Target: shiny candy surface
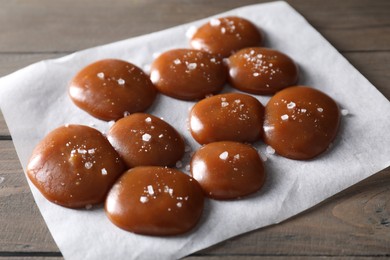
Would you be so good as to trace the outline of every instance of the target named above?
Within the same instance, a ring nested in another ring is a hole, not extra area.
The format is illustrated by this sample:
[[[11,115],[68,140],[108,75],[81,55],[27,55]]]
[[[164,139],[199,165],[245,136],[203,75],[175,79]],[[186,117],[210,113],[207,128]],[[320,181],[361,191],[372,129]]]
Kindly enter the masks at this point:
[[[151,71],[150,76],[152,81],[160,92],[164,94],[178,99],[187,100],[194,100],[201,99],[208,95],[220,92],[227,80],[227,70],[221,59],[209,53],[197,50],[181,49],[175,49],[163,53],[155,59],[151,66]]]
[[[203,192],[197,181],[185,174],[177,170],[163,167],[136,167],[126,172],[116,183],[108,194],[105,205],[106,214],[113,223],[122,229],[139,234],[160,236],[175,235],[187,232],[195,226],[199,220],[202,214],[204,202],[204,197]]]
[[[296,84],[298,80],[298,67],[292,59],[286,55],[278,51],[266,48],[248,48],[241,50],[229,57],[229,80],[233,87],[243,91],[255,94],[272,94],[282,89]]]
[[[27,167],[27,175],[32,182],[45,197],[50,201],[65,207],[78,208],[103,202],[108,191],[116,180],[125,171],[125,165],[119,157],[108,141],[101,133],[94,129],[86,126],[77,125],[61,126],[51,132],[35,147]]]
[[[263,38],[262,34],[254,24],[243,18],[232,16],[227,17],[217,18],[210,19],[210,21],[199,28],[193,36],[190,42],[191,46],[195,49],[202,50],[225,57],[229,56],[233,53],[243,48],[250,47],[260,46],[262,42]]]
[[[288,158],[301,160],[310,159],[320,154],[326,150],[336,136],[339,127],[340,119],[340,114],[338,106],[332,98],[318,90],[303,86],[295,86],[283,90],[279,92],[270,99],[265,109],[264,132],[264,141],[274,149],[280,155]]]
[[[76,105],[90,114],[95,117],[106,121],[115,120],[123,117],[127,113],[141,112],[147,109],[153,103],[157,92],[149,78],[143,71],[134,65],[125,61],[112,59],[107,59],[98,61],[83,68],[71,81],[68,92],[70,97]]]
[[[206,145],[200,148],[193,156],[191,162],[191,175],[199,182],[207,196],[214,199],[221,199],[221,200],[238,198],[258,191],[263,185],[265,181],[265,174],[262,160],[255,149],[248,145],[236,142],[214,142]]]
[[[264,113],[264,107],[258,100],[251,96],[245,94],[235,93],[228,94],[221,94],[204,99],[195,104],[191,110],[189,118],[190,130],[193,137],[198,143],[203,144],[218,141],[228,141],[253,142],[261,138]]]
[[[136,113],[119,120],[112,126],[107,135],[110,142],[123,159],[129,168],[137,166],[170,166],[175,164],[184,155],[184,141],[180,134],[169,124],[161,119],[149,114],[141,113]]]

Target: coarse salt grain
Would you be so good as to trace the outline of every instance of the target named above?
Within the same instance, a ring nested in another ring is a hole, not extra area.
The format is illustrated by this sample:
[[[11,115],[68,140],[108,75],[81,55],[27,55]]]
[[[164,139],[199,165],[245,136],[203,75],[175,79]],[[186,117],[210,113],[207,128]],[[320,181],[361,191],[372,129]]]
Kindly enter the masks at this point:
[[[226,33],[226,28],[222,27],[221,29],[221,33],[224,34]]]
[[[148,198],[145,196],[141,196],[140,198],[140,202],[143,203],[144,203],[148,202]]]
[[[270,146],[267,146],[266,149],[266,153],[269,154],[275,154],[275,149]]]
[[[88,149],[88,153],[90,154],[94,154],[96,149]]]
[[[120,78],[120,79],[117,80],[118,84],[120,85],[124,85],[125,84],[125,80],[124,80]]]
[[[148,185],[147,188],[149,195],[154,195],[154,190],[152,185]]]
[[[341,113],[344,117],[345,116],[349,114],[349,111],[346,109],[341,109]]]
[[[181,62],[180,59],[175,59],[174,62],[174,64],[178,65],[182,63]]]
[[[224,107],[228,106],[230,104],[227,102],[221,102],[221,106]]]
[[[189,70],[193,70],[196,69],[197,65],[196,63],[189,63],[188,65],[187,63],[187,67]]]
[[[254,73],[253,74],[254,77],[258,77],[259,75],[260,74],[256,72]]]
[[[320,107],[318,108],[317,109],[318,112],[323,112],[323,108]]]
[[[157,137],[162,138],[163,136],[163,134],[161,134]]]
[[[142,140],[147,142],[150,141],[151,137],[151,135],[147,133],[146,133],[142,135]]]
[[[131,113],[127,111],[126,110],[123,114],[125,118],[126,117],[129,116]]]
[[[287,108],[290,109],[294,109],[292,108],[296,107],[296,104],[293,102],[291,102],[287,104]]]
[[[300,110],[302,113],[306,113],[307,110],[303,108]]]
[[[101,73],[97,73],[97,77],[101,79],[104,79],[105,76],[103,72],[99,72]]]
[[[107,171],[104,167],[102,170],[101,168],[101,174],[103,175],[107,175]]]
[[[219,155],[219,158],[223,160],[226,160],[228,157],[228,153],[229,152],[225,151]]]
[[[237,153],[234,157],[234,159],[238,159],[236,160],[240,159],[240,155],[238,154]]]
[[[284,120],[288,120],[289,116],[286,114],[285,114],[281,116],[281,119]]]
[[[153,120],[149,117],[147,117],[145,120],[145,122],[149,123]]]
[[[177,207],[181,208],[182,206],[182,202],[179,202],[175,205],[177,205]]]
[[[213,26],[218,26],[222,23],[221,22],[219,19],[213,18],[210,20],[210,25]]]
[[[84,165],[86,169],[91,169],[93,165],[91,162],[86,162],[85,165]]]

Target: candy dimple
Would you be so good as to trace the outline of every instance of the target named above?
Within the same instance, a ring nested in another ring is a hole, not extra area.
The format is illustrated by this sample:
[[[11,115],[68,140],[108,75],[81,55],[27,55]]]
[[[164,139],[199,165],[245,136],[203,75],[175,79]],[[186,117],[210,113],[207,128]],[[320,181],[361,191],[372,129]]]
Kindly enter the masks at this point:
[[[115,184],[108,194],[105,205],[106,214],[113,223],[122,229],[139,234],[164,236],[181,234],[186,232],[193,228],[199,220],[203,211],[204,197],[203,192],[198,183],[189,176],[177,170],[163,167],[136,167],[124,173],[121,177]]]

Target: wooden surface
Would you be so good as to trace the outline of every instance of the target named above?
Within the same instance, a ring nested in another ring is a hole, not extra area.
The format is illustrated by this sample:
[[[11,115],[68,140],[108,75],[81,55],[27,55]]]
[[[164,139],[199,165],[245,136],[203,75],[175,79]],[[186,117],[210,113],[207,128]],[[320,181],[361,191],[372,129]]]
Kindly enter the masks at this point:
[[[59,57],[75,51],[155,31],[198,19],[244,5],[258,3],[262,1],[208,0],[163,0],[115,0],[111,1],[97,0],[69,0],[63,1],[41,0],[0,0],[0,77],[34,62],[44,59]],[[229,240],[205,250],[196,253],[188,258],[193,260],[206,259],[308,259],[314,257],[323,257],[371,259],[377,257],[390,257],[390,167],[364,181],[338,194],[317,206],[283,223],[251,232]],[[289,3],[299,12],[322,34],[370,81],[390,100],[390,0],[332,0],[328,1],[316,0],[290,0]],[[60,259],[61,255],[49,232],[34,202],[15,152],[12,141],[3,118],[0,113],[0,259]]]

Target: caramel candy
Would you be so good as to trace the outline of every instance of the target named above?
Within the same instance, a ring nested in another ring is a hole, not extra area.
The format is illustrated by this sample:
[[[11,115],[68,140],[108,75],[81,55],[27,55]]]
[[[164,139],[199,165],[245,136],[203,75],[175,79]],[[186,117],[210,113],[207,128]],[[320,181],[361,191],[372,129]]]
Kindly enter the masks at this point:
[[[264,131],[264,141],[273,148],[280,155],[288,158],[301,160],[310,159],[324,152],[329,146],[335,137],[339,127],[340,115],[338,106],[334,100],[325,94],[315,89],[303,86],[295,86],[283,90],[279,92],[271,98],[265,108]]]
[[[48,200],[59,205],[71,208],[79,208],[103,202],[108,191],[117,179],[125,170],[125,166],[106,138],[98,131],[90,127],[79,125],[61,126],[49,133],[35,148],[27,167],[27,175],[31,181]]]
[[[200,148],[193,156],[191,162],[191,174],[201,185],[206,195],[211,198],[225,200],[238,198],[258,191],[263,185],[265,181],[265,174],[262,160],[255,149],[248,145],[236,142],[224,141],[226,142],[216,142],[208,144]]]
[[[223,57],[227,57],[239,50],[248,47],[260,46],[263,38],[262,34],[256,27],[256,26],[246,19],[238,17],[230,16],[231,17],[215,18],[211,19],[208,23],[200,27],[193,36],[190,42],[191,46],[195,49],[202,50],[215,54],[221,55]]]
[[[146,235],[162,236],[175,235],[187,232],[197,224],[203,211],[204,199],[203,191],[196,180],[178,170],[161,167],[145,167],[141,166],[128,170],[116,183],[110,191],[107,197],[105,205],[106,214],[113,223],[123,229],[135,233]]]
[[[255,94],[272,94],[282,89],[296,84],[298,80],[298,67],[290,57],[278,51],[266,48],[256,47],[258,48],[246,48],[229,57],[229,80],[233,87],[239,90]]]
[[[137,166],[170,166],[175,164],[183,156],[185,147],[183,138],[173,127],[164,121],[150,114],[136,113],[121,119],[112,126],[107,135],[110,142],[123,159],[129,168]]]
[[[194,105],[190,113],[190,130],[193,137],[198,143],[203,144],[218,141],[228,141],[253,142],[259,139],[262,135],[262,131],[264,112],[264,107],[258,100],[251,96],[245,94],[235,93],[221,94],[204,99]]]
[[[174,49],[166,52],[157,57],[151,66],[151,80],[159,91],[164,94],[178,99],[187,100],[192,100],[201,99],[208,95],[217,93],[221,91],[227,79],[227,71],[221,59],[206,52],[196,50],[182,49]]]
[[[80,71],[72,80],[70,84],[68,93],[75,104],[80,108],[97,118],[108,121],[112,120],[116,120],[123,117],[125,113],[133,113],[143,111],[150,107],[154,100],[157,92],[149,78],[143,71],[134,65],[125,61],[110,59],[105,59],[89,65]]]

